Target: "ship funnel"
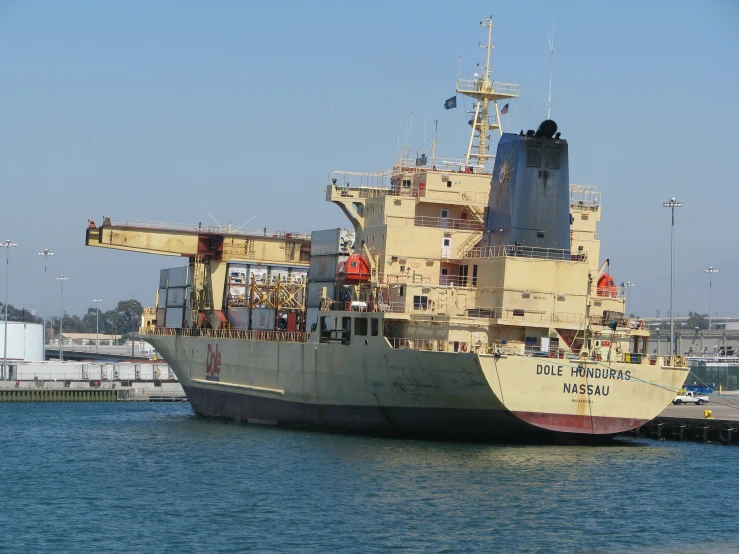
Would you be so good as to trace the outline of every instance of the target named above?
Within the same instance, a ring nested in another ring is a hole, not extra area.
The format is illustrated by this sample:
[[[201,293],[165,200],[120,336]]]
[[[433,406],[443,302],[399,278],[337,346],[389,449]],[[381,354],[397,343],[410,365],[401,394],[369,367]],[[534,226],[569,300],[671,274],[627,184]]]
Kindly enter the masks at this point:
[[[570,231],[568,145],[566,140],[554,137],[557,132],[557,124],[551,120],[544,120],[537,130],[518,135],[505,132],[498,144],[491,186],[483,246],[497,246],[520,245],[537,251],[544,249],[570,250]]]

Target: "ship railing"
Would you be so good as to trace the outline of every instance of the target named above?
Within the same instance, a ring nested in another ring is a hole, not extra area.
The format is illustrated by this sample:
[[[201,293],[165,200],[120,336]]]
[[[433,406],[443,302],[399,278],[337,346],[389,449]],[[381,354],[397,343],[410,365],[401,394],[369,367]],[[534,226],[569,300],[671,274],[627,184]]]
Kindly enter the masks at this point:
[[[587,253],[574,253],[567,249],[544,248],[515,245],[497,245],[499,246],[476,247],[469,250],[464,254],[464,258],[498,258],[502,257],[521,258],[526,258],[542,260],[571,261],[581,262],[587,260]]]
[[[591,316],[591,324],[605,327],[610,325],[615,321],[618,329],[629,330],[643,330],[647,328],[645,320],[641,319],[622,317],[616,317],[608,315]]]
[[[584,321],[584,315],[580,313],[575,313],[555,311],[555,312],[517,308],[505,308],[502,307],[489,309],[477,308],[480,312],[482,316],[487,315],[491,319],[496,319],[519,322],[563,323],[581,325]]]
[[[578,212],[594,212],[600,210],[600,205],[585,204],[581,203],[575,204],[570,204],[570,210]]]
[[[487,206],[489,193],[480,191],[457,191],[451,190],[429,189],[421,183],[414,185],[405,186],[401,183],[389,186],[375,187],[364,186],[358,187],[351,187],[347,185],[331,184],[326,189],[326,199],[330,201],[337,199],[362,199],[389,196],[430,199],[452,204],[475,205],[482,207]]]
[[[613,287],[603,286],[605,287],[596,288],[595,296],[599,298],[624,298],[625,294],[625,291],[623,287]]]
[[[306,233],[290,232],[265,229],[245,229],[241,228],[235,229],[229,226],[216,226],[210,225],[206,226],[198,225],[164,222],[137,220],[127,220],[123,223],[118,222],[112,223],[112,226],[156,230],[170,230],[209,233],[246,236],[264,236],[272,238],[293,238],[297,239],[310,240],[311,235]]]
[[[321,304],[321,311],[366,312],[401,313],[405,313],[405,302],[384,302],[344,301],[337,301],[324,299]]]
[[[488,353],[490,348],[487,342],[477,341],[467,341],[429,338],[407,338],[385,337],[391,347],[395,349],[402,349],[439,352],[472,353]]]
[[[572,210],[579,211],[596,211],[600,208],[601,200],[601,195],[596,186],[571,184],[569,190],[570,206]]]
[[[430,171],[443,172],[485,174],[491,174],[494,166],[494,155],[487,159],[485,164],[481,165],[473,161],[467,162],[465,158],[430,158],[423,155],[415,158],[400,158],[394,165],[394,171],[408,173]]]
[[[341,189],[367,189],[390,188],[390,182],[393,172],[392,170],[385,170],[374,172],[361,172],[339,171],[335,170],[328,173],[328,180],[329,184]]]
[[[406,216],[384,215],[384,223],[388,225],[414,227],[427,227],[444,229],[465,230],[478,232],[482,230],[483,226],[481,222],[470,219],[459,219],[424,216]]]
[[[151,336],[184,336],[202,338],[248,340],[278,342],[307,342],[310,333],[304,332],[297,332],[258,330],[226,329],[192,328],[155,328],[150,333]]]
[[[487,92],[504,97],[514,98],[519,96],[520,88],[519,84],[491,81],[491,89],[485,90],[484,85],[485,81],[479,77],[474,79],[458,79],[456,87],[457,91],[461,93],[470,92]]]
[[[431,275],[414,272],[409,273],[378,274],[378,283],[382,285],[409,284],[436,287],[463,287],[474,288],[477,284],[477,280],[474,276],[462,277],[455,275]]]

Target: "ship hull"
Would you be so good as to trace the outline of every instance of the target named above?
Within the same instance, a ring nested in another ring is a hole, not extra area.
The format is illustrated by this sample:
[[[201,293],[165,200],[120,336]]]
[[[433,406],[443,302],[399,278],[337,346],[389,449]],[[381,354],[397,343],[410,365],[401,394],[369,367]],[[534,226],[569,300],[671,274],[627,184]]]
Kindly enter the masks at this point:
[[[326,431],[341,431],[388,436],[395,436],[512,442],[554,442],[561,440],[585,442],[600,441],[645,424],[648,420],[613,418],[598,423],[599,434],[581,433],[583,425],[571,417],[562,417],[555,414],[515,414],[506,410],[389,407],[351,406],[300,403],[230,392],[193,387],[186,387],[186,394],[196,414],[202,417],[265,425],[277,425],[290,428],[310,428]],[[527,423],[526,417],[531,417],[549,428]]]
[[[391,348],[381,336],[356,347],[337,344],[275,342],[181,336],[149,336],[150,342],[165,358],[179,378],[197,415],[251,423],[377,434],[516,442],[575,440],[579,442],[602,440],[645,424],[659,414],[672,398],[669,387],[680,387],[688,373],[645,365],[632,366],[627,379],[622,368],[609,369],[612,375],[590,374],[582,365],[559,360],[553,363],[522,356],[500,357],[470,353],[431,352]],[[637,378],[640,369],[650,373]]]

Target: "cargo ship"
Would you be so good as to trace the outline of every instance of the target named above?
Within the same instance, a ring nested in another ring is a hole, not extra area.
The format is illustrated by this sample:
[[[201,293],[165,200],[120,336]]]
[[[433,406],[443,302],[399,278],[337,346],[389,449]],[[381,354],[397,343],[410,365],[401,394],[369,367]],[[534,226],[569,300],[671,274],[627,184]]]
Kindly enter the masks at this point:
[[[528,132],[503,133],[499,103],[519,97],[519,85],[494,81],[490,67],[493,23],[489,17],[481,23],[487,34],[487,61],[481,74],[457,81],[456,93],[472,99],[470,138],[465,155],[456,159],[436,157],[435,144],[427,155],[400,154],[390,170],[374,173],[330,171],[325,190],[325,199],[341,208],[352,228],[316,231],[310,234],[137,222],[88,221],[86,244],[90,246],[186,257],[189,265],[161,271],[156,307],[142,322],[142,334],[173,368],[197,415],[255,423],[374,433],[508,441],[586,441],[610,437],[648,423],[668,405],[689,374],[684,357],[648,354],[649,333],[643,321],[627,318],[623,291],[612,276],[608,258],[602,264],[597,226],[601,216],[601,194],[595,187],[569,184],[568,143],[550,119]],[[490,135],[499,134],[496,155],[489,154]]]

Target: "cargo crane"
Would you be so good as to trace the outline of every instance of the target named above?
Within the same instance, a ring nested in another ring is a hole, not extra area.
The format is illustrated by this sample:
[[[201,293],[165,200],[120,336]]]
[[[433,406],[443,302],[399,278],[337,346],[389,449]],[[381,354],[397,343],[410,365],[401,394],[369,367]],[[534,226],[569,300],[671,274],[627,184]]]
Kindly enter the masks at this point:
[[[175,283],[184,287],[183,320],[165,324],[165,319],[166,292],[170,286],[164,272],[157,295],[157,310],[147,310],[142,327],[154,326],[227,328],[231,326],[225,313],[231,305],[248,308],[262,308],[272,310],[276,319],[286,315],[291,327],[300,326],[305,319],[305,284],[310,256],[310,235],[263,230],[240,230],[229,227],[207,227],[151,222],[128,221],[114,224],[107,215],[99,227],[90,219],[86,233],[86,245],[96,247],[170,256],[187,257],[189,262],[183,273],[185,281]],[[255,270],[235,276],[233,284],[228,268],[235,263]]]

